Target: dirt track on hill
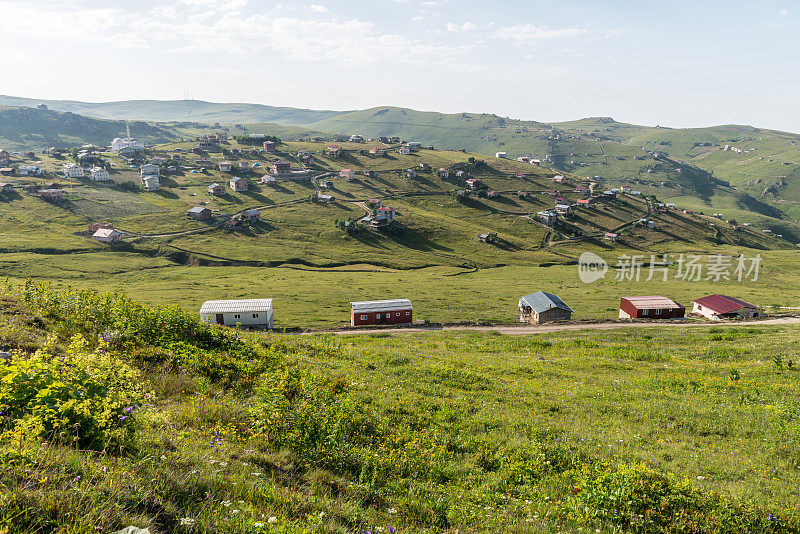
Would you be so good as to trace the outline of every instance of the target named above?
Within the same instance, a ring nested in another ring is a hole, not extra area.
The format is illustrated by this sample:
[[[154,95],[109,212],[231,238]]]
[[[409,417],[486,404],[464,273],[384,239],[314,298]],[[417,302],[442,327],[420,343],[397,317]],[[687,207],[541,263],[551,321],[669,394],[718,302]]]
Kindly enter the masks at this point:
[[[621,322],[590,323],[582,324],[571,323],[566,324],[532,325],[521,324],[515,325],[482,326],[472,325],[444,325],[418,326],[395,328],[377,328],[371,329],[359,328],[335,330],[329,330],[317,332],[307,332],[303,334],[326,333],[331,333],[339,335],[357,335],[382,333],[393,334],[402,334],[449,331],[497,332],[510,335],[526,335],[553,332],[583,330],[607,330],[627,328],[684,328],[708,326],[714,326],[731,328],[742,327],[800,324],[800,317],[779,318],[753,321],[729,322],[634,322],[627,323]]]

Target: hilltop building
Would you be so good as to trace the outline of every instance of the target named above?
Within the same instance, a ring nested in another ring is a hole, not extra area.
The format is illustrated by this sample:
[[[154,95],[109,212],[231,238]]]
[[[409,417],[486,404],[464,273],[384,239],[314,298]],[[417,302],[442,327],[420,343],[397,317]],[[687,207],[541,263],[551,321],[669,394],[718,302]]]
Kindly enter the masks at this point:
[[[355,326],[389,324],[408,324],[412,323],[413,317],[413,308],[410,300],[406,299],[395,299],[391,300],[366,301],[351,302],[351,326]]]
[[[106,181],[110,181],[110,176],[108,172],[105,168],[99,167],[92,167],[90,171],[89,170],[91,180],[97,182]]]
[[[619,313],[619,318],[646,319],[668,319],[683,318],[685,315],[685,307],[668,298],[661,296],[633,296],[621,298]]]
[[[236,325],[271,328],[273,327],[273,318],[272,299],[245,299],[241,300],[210,300],[203,303],[200,309],[201,321],[213,324],[232,326]]]
[[[712,320],[720,320],[740,318],[755,318],[761,315],[759,307],[755,305],[734,297],[716,294],[694,300],[692,313],[700,315]]]
[[[565,320],[570,320],[572,316],[573,310],[557,296],[541,291],[520,298],[518,305],[520,312],[520,322],[540,324],[547,322]]]

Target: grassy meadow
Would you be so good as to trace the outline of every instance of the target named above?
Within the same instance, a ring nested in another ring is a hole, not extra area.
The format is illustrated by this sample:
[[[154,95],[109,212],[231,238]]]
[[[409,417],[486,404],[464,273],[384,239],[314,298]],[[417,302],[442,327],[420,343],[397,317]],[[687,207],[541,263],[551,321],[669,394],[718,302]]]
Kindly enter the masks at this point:
[[[299,337],[244,333],[200,324],[196,317],[170,308],[144,308],[129,300],[67,290],[57,293],[32,284],[5,290],[0,301],[0,348],[14,352],[13,362],[0,364],[0,475],[0,527],[9,532],[108,532],[131,525],[157,532],[328,533],[362,532],[441,533],[500,532],[797,532],[800,527],[800,503],[796,489],[799,441],[797,326],[627,330],[510,336],[493,333],[376,334],[342,337],[325,334]],[[29,393],[31,380],[47,389],[46,397]]]

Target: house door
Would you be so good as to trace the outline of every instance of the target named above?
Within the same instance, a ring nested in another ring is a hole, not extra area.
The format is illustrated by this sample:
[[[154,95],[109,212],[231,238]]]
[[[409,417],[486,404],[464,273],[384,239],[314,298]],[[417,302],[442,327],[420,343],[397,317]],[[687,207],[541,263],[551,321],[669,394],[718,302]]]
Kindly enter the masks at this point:
[[[224,318],[223,314],[218,313],[217,315],[216,313],[216,323],[221,325],[224,324]]]
[[[378,314],[378,316],[380,324],[387,324],[387,321],[389,314]]]

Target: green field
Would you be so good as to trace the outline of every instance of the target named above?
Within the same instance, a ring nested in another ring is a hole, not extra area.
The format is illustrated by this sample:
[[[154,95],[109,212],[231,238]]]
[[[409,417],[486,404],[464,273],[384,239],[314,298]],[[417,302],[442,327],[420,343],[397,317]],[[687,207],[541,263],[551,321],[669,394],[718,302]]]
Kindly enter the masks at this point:
[[[0,365],[0,473],[3,481],[0,527],[9,532],[108,532],[131,525],[157,532],[216,531],[258,533],[411,532],[796,532],[800,526],[800,502],[796,488],[800,441],[796,326],[664,328],[510,336],[493,333],[445,333],[335,337],[329,334],[302,337],[249,334],[199,325],[196,318],[168,309],[144,309],[131,302],[69,291],[57,294],[31,286],[4,292],[0,301],[0,348],[14,351],[14,362]],[[27,394],[34,379],[45,396]],[[58,418],[49,420],[44,402]],[[97,403],[107,411],[87,409]]]

